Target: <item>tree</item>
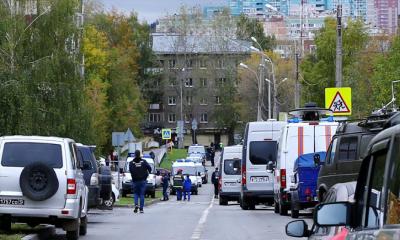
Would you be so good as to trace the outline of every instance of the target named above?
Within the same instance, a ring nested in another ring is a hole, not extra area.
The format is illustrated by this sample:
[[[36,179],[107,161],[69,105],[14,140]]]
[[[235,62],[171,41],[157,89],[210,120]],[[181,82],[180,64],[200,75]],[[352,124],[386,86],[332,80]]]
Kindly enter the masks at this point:
[[[246,15],[242,14],[237,21],[237,25],[236,34],[237,38],[241,40],[246,40],[252,42],[251,37],[255,37],[261,46],[265,51],[274,49],[276,43],[275,40],[276,40],[274,36],[266,36],[262,23],[257,20],[258,19],[248,18]]]

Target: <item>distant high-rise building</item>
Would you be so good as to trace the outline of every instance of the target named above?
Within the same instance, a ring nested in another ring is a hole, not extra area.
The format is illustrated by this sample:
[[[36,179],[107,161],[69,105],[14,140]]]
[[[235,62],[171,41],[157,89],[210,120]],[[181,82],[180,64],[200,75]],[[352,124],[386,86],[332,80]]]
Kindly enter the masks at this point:
[[[232,15],[237,16],[243,14],[244,14],[252,18],[257,18],[261,19],[265,17],[266,11],[267,10],[265,4],[269,1],[265,0],[228,0],[229,4],[229,6]]]

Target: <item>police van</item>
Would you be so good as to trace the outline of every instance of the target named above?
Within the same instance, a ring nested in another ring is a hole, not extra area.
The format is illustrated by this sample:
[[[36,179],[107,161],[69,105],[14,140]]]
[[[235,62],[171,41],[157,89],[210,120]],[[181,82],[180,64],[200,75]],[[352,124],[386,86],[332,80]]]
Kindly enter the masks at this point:
[[[268,169],[268,166],[272,166],[276,163],[276,159],[278,146],[278,141],[281,135],[282,128],[287,124],[284,122],[273,120],[269,120],[264,122],[249,122],[246,126],[243,147],[241,164],[242,162],[241,173],[242,177],[241,181],[240,200],[240,205],[243,210],[254,209],[256,204],[267,203],[272,205],[274,198],[273,183],[274,185],[274,177],[272,169]]]
[[[186,175],[189,175],[189,177],[192,183],[191,190],[191,192],[195,195],[199,194],[198,193],[198,186],[199,188],[198,181],[198,175],[195,163],[189,160],[181,159],[179,159],[173,163],[172,168],[172,176],[173,176],[177,174],[179,170],[182,170],[182,174],[186,179]],[[173,182],[171,182],[171,193],[173,196],[176,192],[176,190],[173,186]],[[173,181],[173,177],[170,180]]]
[[[326,152],[329,147],[332,138],[335,133],[339,122],[335,122],[331,111],[323,108],[319,108],[314,104],[308,104],[303,108],[294,110],[289,113],[293,117],[283,129],[278,151],[277,162],[275,169],[274,198],[275,206],[275,212],[285,216],[292,207],[291,202],[290,190],[296,188],[296,179],[294,173],[294,164],[297,158],[305,154],[320,152]]]

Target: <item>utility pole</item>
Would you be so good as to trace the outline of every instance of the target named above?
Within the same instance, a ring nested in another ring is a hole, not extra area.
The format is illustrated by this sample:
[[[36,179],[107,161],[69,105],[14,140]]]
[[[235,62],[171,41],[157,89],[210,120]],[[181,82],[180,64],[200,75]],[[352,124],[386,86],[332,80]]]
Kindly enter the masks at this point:
[[[337,10],[337,36],[336,55],[336,66],[335,85],[337,87],[342,87],[342,5],[338,3]]]
[[[261,104],[262,98],[261,98],[263,87],[265,62],[265,58],[264,54],[261,54],[261,58],[260,73],[259,84],[258,91],[259,89],[258,96],[258,106],[257,117],[257,121],[261,121],[262,120],[261,113],[262,107],[261,109]],[[271,103],[269,100],[268,107],[268,119],[271,119]]]
[[[296,109],[300,107],[300,92],[299,75],[299,55],[297,52],[295,55],[295,62],[296,70],[295,75],[296,73],[295,84],[295,107]]]

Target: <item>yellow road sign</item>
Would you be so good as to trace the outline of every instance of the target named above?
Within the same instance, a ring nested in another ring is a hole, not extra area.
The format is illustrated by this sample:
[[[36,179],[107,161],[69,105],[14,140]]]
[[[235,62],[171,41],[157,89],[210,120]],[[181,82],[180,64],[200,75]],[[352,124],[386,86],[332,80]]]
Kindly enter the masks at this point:
[[[162,139],[165,140],[169,140],[171,139],[172,131],[171,129],[162,129]]]
[[[325,107],[332,110],[334,115],[337,116],[342,116],[351,115],[352,111],[352,103],[351,88],[347,87],[343,88],[326,88],[325,91]]]

